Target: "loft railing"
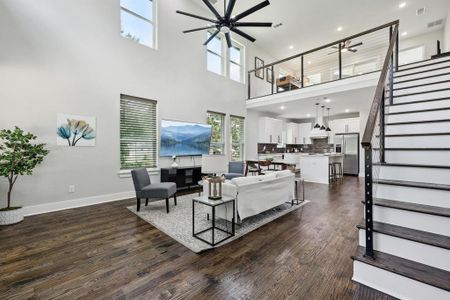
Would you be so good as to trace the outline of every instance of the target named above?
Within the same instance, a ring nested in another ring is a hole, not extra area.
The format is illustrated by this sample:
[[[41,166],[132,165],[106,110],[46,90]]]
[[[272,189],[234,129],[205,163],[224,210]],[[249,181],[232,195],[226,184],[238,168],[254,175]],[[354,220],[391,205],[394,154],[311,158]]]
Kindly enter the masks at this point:
[[[247,77],[248,93],[248,99],[256,98],[299,89],[314,85],[366,74],[382,70],[385,54],[389,46],[390,38],[394,26],[399,25],[397,20],[336,41],[289,57],[263,66],[256,67],[257,60],[255,57],[255,69],[248,71]],[[396,58],[398,55],[398,46],[394,51]],[[395,67],[399,61],[395,59]]]
[[[374,98],[370,110],[363,137],[361,143],[364,149],[365,167],[365,240],[366,244],[365,251],[366,256],[374,257],[373,244],[373,195],[374,189],[373,184],[378,172],[374,165],[385,162],[385,111],[386,103],[393,104],[393,91],[394,69],[398,71],[398,43],[399,23],[397,20],[394,25],[391,25],[389,30],[390,36],[389,46],[383,64],[379,80],[376,88]]]

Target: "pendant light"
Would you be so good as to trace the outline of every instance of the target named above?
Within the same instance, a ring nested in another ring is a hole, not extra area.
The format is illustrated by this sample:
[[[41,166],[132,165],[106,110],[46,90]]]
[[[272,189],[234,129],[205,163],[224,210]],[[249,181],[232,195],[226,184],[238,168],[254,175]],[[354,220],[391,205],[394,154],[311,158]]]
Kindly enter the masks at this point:
[[[316,105],[316,125],[315,123],[314,128],[320,128],[319,122],[318,120],[319,118],[318,113],[319,103],[314,104]]]
[[[327,118],[327,126],[326,130],[327,132],[331,132],[332,131],[329,125],[330,119],[330,108],[327,108],[328,117]]]
[[[325,106],[322,105],[321,107],[322,109],[322,124],[320,128],[320,130],[321,130],[325,131],[326,129],[324,125],[324,119],[325,115],[324,114],[324,110]]]

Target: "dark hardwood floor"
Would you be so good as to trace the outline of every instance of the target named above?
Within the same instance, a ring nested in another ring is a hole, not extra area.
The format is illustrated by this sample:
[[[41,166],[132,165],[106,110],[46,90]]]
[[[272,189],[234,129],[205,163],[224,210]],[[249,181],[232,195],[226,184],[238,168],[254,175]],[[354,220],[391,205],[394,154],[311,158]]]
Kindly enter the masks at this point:
[[[296,211],[282,217],[235,241],[220,248],[200,254],[194,253],[127,210],[126,206],[135,204],[135,200],[127,200],[29,217],[16,226],[0,227],[0,299],[97,299],[102,298],[139,299],[393,299],[388,296],[351,281],[352,271],[351,255],[355,253],[357,246],[357,231],[355,225],[362,220],[362,209],[363,181],[348,176],[343,184],[333,185],[307,184],[306,196],[312,202]]]

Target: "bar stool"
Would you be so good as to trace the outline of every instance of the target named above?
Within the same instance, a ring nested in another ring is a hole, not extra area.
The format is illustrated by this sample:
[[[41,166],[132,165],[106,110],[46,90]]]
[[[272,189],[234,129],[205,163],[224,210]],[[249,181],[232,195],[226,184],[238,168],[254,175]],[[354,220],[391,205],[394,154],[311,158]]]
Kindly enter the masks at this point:
[[[252,176],[256,175],[260,175],[261,173],[261,167],[260,169],[259,164],[252,163],[248,163],[248,173]]]
[[[335,167],[333,163],[329,163],[329,182],[331,183],[335,181],[336,179],[336,174]]]
[[[296,201],[295,205],[299,205],[299,203],[302,203],[305,199],[305,190],[304,179],[299,177],[296,177],[295,180],[295,197],[296,198],[292,199],[291,205],[293,206],[294,204],[294,200]],[[302,197],[300,200],[299,197],[299,189],[298,191],[299,185],[303,186],[302,187],[301,192],[302,190]]]
[[[340,162],[335,162],[333,163],[333,167],[335,174],[335,178],[336,182],[338,179],[341,183],[343,180],[343,172],[342,163]]]

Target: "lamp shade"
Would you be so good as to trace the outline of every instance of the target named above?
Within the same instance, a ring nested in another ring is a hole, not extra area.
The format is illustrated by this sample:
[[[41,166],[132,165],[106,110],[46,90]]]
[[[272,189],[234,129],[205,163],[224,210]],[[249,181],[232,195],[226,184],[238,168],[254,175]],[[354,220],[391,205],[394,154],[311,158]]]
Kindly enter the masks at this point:
[[[224,155],[202,155],[202,173],[205,174],[222,174],[226,173],[228,168],[228,164],[227,157]]]

